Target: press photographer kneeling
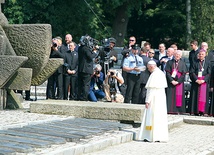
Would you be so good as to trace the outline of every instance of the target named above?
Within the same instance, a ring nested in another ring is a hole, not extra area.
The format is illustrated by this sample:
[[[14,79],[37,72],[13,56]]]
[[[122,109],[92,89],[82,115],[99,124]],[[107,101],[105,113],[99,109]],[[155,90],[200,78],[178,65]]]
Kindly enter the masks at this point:
[[[105,94],[102,88],[103,87],[104,75],[101,71],[102,69],[101,65],[97,64],[96,64],[94,68],[94,72],[91,78],[90,86],[90,90],[88,95],[88,99],[91,101],[96,102],[100,99],[103,99],[105,96]]]
[[[120,102],[122,103],[124,99],[125,91],[126,93],[126,88],[124,84],[124,80],[122,76],[117,70],[111,69],[107,72],[107,75],[105,79],[104,85],[104,89],[106,96],[107,101],[113,101]],[[118,89],[120,92],[119,94],[117,91]]]

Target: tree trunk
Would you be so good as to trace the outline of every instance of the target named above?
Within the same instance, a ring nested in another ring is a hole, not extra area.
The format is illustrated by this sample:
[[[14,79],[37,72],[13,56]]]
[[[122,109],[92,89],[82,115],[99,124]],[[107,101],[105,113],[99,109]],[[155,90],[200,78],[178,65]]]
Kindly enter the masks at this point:
[[[117,40],[116,44],[117,48],[119,46],[124,46],[124,38],[126,35],[128,21],[129,19],[127,11],[127,7],[128,5],[126,3],[116,9],[116,16],[113,24],[112,37],[113,37]]]
[[[187,31],[186,39],[186,43],[187,49],[189,47],[191,36],[191,0],[186,0],[186,19],[187,23],[186,27]]]

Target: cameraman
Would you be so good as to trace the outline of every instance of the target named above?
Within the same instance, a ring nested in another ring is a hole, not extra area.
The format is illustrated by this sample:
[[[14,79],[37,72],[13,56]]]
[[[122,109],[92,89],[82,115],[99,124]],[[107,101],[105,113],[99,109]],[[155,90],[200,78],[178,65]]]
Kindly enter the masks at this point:
[[[79,62],[78,69],[78,100],[87,101],[88,101],[88,94],[90,87],[91,76],[93,73],[93,60],[97,55],[95,50],[94,52],[90,45],[94,43],[90,40],[94,39],[87,35],[81,37],[80,42],[81,46],[78,49],[78,64]]]
[[[122,103],[124,99],[125,91],[126,93],[126,88],[124,84],[124,80],[121,74],[116,70],[110,69],[107,73],[107,75],[105,79],[104,90],[106,94],[106,97],[107,101],[113,101],[120,102]],[[117,90],[121,91],[120,92],[120,94],[117,93]]]
[[[92,76],[90,85],[90,89],[88,97],[90,101],[97,102],[99,97],[100,100],[101,99],[105,97],[105,94],[102,89],[104,79],[104,75],[101,71],[102,69],[101,65],[97,64],[96,63],[94,70],[94,74]]]
[[[114,63],[117,63],[118,59],[117,58],[117,53],[114,49],[116,43],[116,39],[112,38],[107,38],[109,39],[104,39],[103,42],[103,48],[104,49],[100,50],[99,55],[100,59],[100,63],[102,67],[102,71],[105,73],[106,73],[108,69],[114,67]],[[106,66],[107,65],[109,66]]]
[[[54,74],[49,77],[47,87],[46,96],[47,100],[48,98],[53,99],[61,99],[62,101],[63,97],[63,66],[60,66]],[[50,58],[64,58],[64,56],[60,51],[58,46],[59,44],[58,39],[54,38],[53,37],[52,42],[51,49]],[[55,97],[56,86],[58,88],[57,91],[57,96]]]

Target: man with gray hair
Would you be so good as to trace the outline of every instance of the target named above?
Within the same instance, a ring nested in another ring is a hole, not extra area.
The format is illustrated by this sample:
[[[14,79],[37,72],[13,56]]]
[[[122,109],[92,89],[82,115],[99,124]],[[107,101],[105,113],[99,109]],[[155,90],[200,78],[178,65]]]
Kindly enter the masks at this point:
[[[174,59],[168,61],[165,68],[167,81],[168,86],[166,90],[167,96],[167,109],[169,114],[179,114],[186,113],[185,97],[185,93],[184,86],[185,76],[188,71],[188,69],[185,62],[181,59],[182,55],[182,51],[178,50],[177,50],[174,55]]]
[[[173,48],[169,48],[168,47],[166,56],[163,56],[160,60],[161,70],[165,72],[165,67],[168,60],[172,60],[173,58],[174,53],[174,49]]]
[[[103,99],[105,96],[105,94],[103,90],[103,88],[104,74],[105,73],[101,72],[102,68],[100,64],[96,64],[94,68],[94,72],[92,76],[90,84],[90,88],[88,97],[90,101],[97,102],[99,98],[100,99]]]

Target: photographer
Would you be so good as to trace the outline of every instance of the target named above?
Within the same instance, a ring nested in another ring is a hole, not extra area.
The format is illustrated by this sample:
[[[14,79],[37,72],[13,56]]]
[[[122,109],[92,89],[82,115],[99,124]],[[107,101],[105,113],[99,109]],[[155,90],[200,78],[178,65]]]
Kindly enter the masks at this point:
[[[92,76],[90,85],[90,89],[88,97],[90,101],[97,102],[99,98],[100,99],[101,99],[105,97],[105,94],[102,89],[104,79],[104,75],[101,71],[102,69],[101,65],[97,64],[96,63],[94,70],[94,74]]]
[[[63,99],[63,66],[60,66],[54,74],[50,76],[48,80],[47,89],[46,98],[49,99],[47,98],[54,99]],[[50,58],[64,58],[64,56],[59,50],[58,46],[59,42],[58,44],[58,39],[54,38],[53,37],[52,42],[51,49]],[[55,94],[56,88],[57,86],[57,95],[55,98]]]
[[[125,87],[123,78],[121,74],[116,70],[110,69],[107,73],[107,75],[105,79],[104,90],[106,94],[106,97],[107,101],[113,101],[120,102],[122,103],[124,99],[124,96],[126,91],[126,87]],[[121,91],[120,92],[120,94],[117,93],[117,90]]]
[[[104,39],[102,42],[103,46],[100,50],[99,55],[100,59],[100,63],[102,67],[102,70],[105,74],[106,75],[108,69],[112,68],[113,66],[114,68],[114,63],[117,63],[118,59],[117,58],[117,53],[114,49],[116,43],[116,39],[112,38],[107,38],[109,39]]]

